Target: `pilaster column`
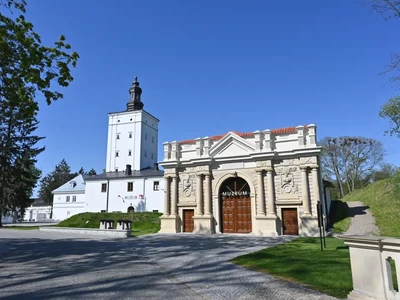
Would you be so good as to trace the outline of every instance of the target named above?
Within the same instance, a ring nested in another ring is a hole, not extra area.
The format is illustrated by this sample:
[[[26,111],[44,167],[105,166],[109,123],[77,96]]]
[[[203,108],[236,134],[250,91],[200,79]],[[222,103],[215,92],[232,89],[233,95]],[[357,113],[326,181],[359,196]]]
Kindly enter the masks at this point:
[[[257,170],[257,179],[258,191],[258,195],[257,199],[258,205],[257,215],[265,215],[265,198],[264,185],[263,174],[263,170]]]
[[[271,215],[276,216],[275,196],[274,191],[274,186],[273,171],[274,170],[270,169],[268,170],[267,171],[267,180],[268,194],[267,211],[267,215]]]
[[[164,177],[165,182],[164,195],[164,216],[168,216],[170,213],[170,177]]]
[[[211,216],[211,175],[209,174],[205,174],[205,198],[204,209],[205,215]]]
[[[197,177],[197,188],[196,195],[197,209],[196,214],[199,215],[203,215],[203,178],[202,174],[198,174]]]
[[[178,175],[177,177],[176,175],[172,177],[172,185],[173,191],[172,195],[171,208],[171,215],[175,216],[177,215],[177,211],[178,193]]]
[[[311,215],[311,212],[310,207],[311,207],[310,203],[309,190],[308,179],[307,168],[309,167],[302,166],[301,168],[300,166],[301,174],[302,185],[303,211],[304,209],[303,215]]]
[[[312,166],[312,170],[313,186],[313,190],[314,194],[315,204],[319,201],[320,201],[320,197],[319,182],[318,170],[318,166]]]

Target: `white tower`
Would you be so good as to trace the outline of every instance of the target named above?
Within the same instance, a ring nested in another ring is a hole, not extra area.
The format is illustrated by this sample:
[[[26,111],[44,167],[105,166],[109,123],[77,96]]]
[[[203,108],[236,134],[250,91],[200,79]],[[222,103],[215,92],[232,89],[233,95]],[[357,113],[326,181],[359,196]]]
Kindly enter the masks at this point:
[[[130,98],[127,104],[127,110],[122,112],[109,113],[108,138],[107,149],[106,172],[124,171],[127,165],[131,166],[132,170],[141,170],[149,167],[153,167],[157,161],[158,153],[158,126],[159,120],[144,110],[143,109],[144,104],[141,100],[142,89],[139,87],[139,83],[136,76],[133,84],[129,90]]]

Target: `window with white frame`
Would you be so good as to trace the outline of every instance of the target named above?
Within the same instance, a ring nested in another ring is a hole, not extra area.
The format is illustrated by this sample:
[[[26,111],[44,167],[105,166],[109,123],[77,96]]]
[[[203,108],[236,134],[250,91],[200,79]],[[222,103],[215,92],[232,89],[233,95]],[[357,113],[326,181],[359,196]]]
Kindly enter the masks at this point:
[[[120,134],[118,132],[116,135],[116,139],[120,139]]]
[[[153,184],[153,191],[159,191],[159,181],[154,181]]]
[[[70,196],[66,196],[66,202],[70,202]]]
[[[127,185],[127,190],[128,192],[132,192],[133,190],[133,182],[128,182]]]
[[[115,156],[118,157],[119,157],[119,151],[116,151]]]
[[[102,183],[101,186],[101,192],[103,193],[107,191],[107,183]]]
[[[128,137],[131,138],[132,138],[132,132],[129,132],[129,133]]]
[[[128,156],[131,156],[132,155],[132,151],[130,150],[128,150]]]
[[[72,202],[76,202],[76,196],[72,196]]]

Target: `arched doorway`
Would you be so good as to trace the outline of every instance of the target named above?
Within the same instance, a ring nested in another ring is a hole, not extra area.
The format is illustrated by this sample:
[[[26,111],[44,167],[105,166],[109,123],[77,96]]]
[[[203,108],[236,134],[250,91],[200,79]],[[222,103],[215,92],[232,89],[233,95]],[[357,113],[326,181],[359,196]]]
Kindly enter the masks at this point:
[[[248,183],[243,178],[237,177],[231,177],[224,181],[221,186],[219,195],[220,199],[221,231],[223,233],[248,233],[252,232],[251,200],[250,195],[250,188]]]

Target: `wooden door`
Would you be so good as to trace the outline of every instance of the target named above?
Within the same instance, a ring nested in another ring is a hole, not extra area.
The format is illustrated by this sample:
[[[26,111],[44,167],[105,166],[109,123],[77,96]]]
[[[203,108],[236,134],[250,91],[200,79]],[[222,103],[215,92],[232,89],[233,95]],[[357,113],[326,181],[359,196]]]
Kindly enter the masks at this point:
[[[183,232],[193,232],[194,230],[194,219],[193,221],[194,214],[194,210],[192,209],[190,210],[183,210],[183,221],[184,219],[183,228]]]
[[[222,200],[222,210],[223,228],[222,232],[225,233],[235,233],[236,227],[235,220],[236,210],[235,199],[233,198],[223,197]]]
[[[282,211],[283,235],[298,235],[298,222],[297,209],[295,208],[283,208]]]
[[[250,197],[245,197],[247,198],[238,198],[236,199],[237,207],[237,213],[236,217],[237,221],[237,231],[235,232],[242,233],[249,233],[252,231],[251,212],[251,204]]]
[[[251,202],[250,197],[240,197],[236,198],[232,197],[222,197],[222,233],[249,233],[252,231],[251,210]]]

